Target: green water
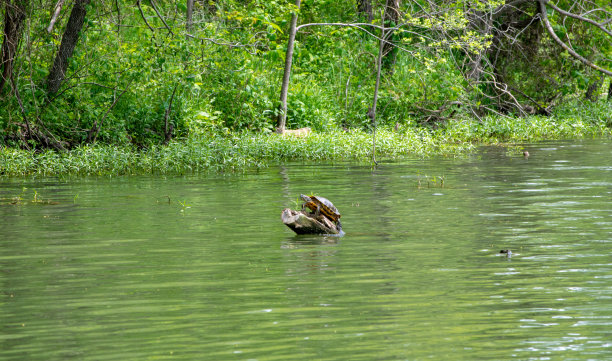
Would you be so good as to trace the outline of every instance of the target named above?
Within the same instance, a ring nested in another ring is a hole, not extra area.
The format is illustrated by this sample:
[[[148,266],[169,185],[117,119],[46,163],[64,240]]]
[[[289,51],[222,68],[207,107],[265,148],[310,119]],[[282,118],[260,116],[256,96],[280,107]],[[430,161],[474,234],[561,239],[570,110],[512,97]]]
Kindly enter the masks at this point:
[[[597,360],[612,359],[612,140],[537,144],[528,146],[530,158],[507,154],[504,148],[486,148],[468,159],[434,159],[382,164],[378,169],[352,164],[277,166],[243,176],[138,177],[24,180],[0,179],[0,360]],[[295,206],[299,194],[313,192],[331,199],[342,214],[345,237],[296,236],[279,221],[282,208]],[[498,253],[501,248],[511,248],[515,254],[509,259]]]

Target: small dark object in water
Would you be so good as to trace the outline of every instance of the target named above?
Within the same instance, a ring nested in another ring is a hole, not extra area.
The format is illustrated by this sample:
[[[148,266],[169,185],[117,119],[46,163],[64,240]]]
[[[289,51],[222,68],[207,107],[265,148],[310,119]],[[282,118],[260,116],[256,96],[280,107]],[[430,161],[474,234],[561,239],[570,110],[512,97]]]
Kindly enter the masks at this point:
[[[504,250],[500,250],[499,254],[504,254],[508,257],[511,257],[512,255],[512,251],[510,249],[506,249]]]
[[[528,151],[524,151],[523,154],[524,157],[527,158],[530,156],[529,152]]]

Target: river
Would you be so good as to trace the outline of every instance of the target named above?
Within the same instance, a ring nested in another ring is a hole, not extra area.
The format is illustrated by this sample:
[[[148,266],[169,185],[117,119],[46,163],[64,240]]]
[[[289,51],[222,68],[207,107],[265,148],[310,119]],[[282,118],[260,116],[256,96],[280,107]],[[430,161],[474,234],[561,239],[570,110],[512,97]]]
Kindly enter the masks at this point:
[[[612,360],[612,140],[550,142],[526,145],[529,159],[501,147],[484,147],[468,158],[412,160],[384,163],[376,168],[348,163],[324,164],[286,164],[240,175],[211,175],[45,179],[0,179],[0,360],[521,360]],[[322,195],[332,200],[342,214],[345,237],[295,236],[279,219],[284,207],[298,208],[299,193]],[[500,249],[512,249],[512,257],[499,253]]]

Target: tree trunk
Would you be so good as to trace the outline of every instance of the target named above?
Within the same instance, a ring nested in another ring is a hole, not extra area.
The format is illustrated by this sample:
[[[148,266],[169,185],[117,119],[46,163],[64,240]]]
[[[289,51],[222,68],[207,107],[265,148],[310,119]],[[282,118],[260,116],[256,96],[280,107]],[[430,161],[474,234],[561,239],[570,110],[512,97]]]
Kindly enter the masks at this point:
[[[89,4],[90,0],[76,0],[72,10],[62,38],[61,44],[47,79],[47,91],[51,94],[57,93],[65,77],[65,73],[68,66],[68,61],[72,55],[77,42],[79,38],[79,34],[83,26],[86,14],[86,6]]]
[[[27,0],[17,0],[15,1],[5,1],[4,38],[1,49],[0,66],[1,71],[0,78],[0,92],[1,92],[5,84],[10,81],[12,74],[14,60],[17,53],[17,49],[20,39],[23,26],[22,26],[26,16],[26,10]]]
[[[372,7],[371,0],[357,0],[357,10],[359,15],[366,18],[368,22],[372,22],[373,18],[373,11]]]
[[[612,78],[611,78],[608,90],[607,100],[610,101],[612,101]]]
[[[395,42],[394,36],[395,30],[387,30],[385,40],[383,51],[383,66],[387,71],[392,72],[396,61],[397,49],[394,44]],[[397,26],[400,18],[399,8],[400,4],[400,0],[386,0],[384,15],[384,26],[387,28],[392,28]]]
[[[283,79],[280,99],[281,103],[280,107],[281,107],[278,117],[277,128],[277,132],[282,133],[284,132],[286,123],[287,101],[288,88],[290,77],[296,32],[298,13],[297,11],[293,13],[291,21],[289,36],[287,47],[285,63]],[[299,10],[301,4],[301,0],[295,0],[295,7]]]
[[[192,24],[193,8],[194,0],[187,0],[186,20],[186,29],[187,35],[191,34]],[[187,39],[189,39],[189,36],[187,36]]]
[[[585,94],[585,99],[592,102],[596,102],[598,98],[600,88],[601,88],[603,81],[603,77],[597,77],[597,78],[593,80],[587,89],[586,93]]]
[[[384,26],[381,32],[381,39],[379,45],[379,51],[377,59],[377,67],[376,80],[374,92],[373,103],[368,113],[368,115],[371,119],[373,131],[372,136],[372,160],[374,164],[378,164],[375,157],[376,147],[376,118],[377,104],[380,82],[382,65],[382,61],[384,50],[383,50],[386,44],[385,41],[389,36]]]

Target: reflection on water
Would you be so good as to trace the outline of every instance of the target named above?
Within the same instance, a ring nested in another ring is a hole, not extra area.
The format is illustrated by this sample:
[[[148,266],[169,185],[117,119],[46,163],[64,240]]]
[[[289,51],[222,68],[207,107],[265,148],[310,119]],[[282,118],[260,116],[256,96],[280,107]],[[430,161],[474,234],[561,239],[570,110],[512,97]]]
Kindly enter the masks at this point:
[[[227,360],[522,359],[612,359],[612,268],[611,147],[609,140],[528,145],[529,158],[510,155],[503,148],[489,147],[467,159],[417,160],[383,164],[377,168],[347,164],[326,165],[290,164],[243,176],[141,177],[25,180],[5,179],[0,182],[0,360],[88,360],[193,359]],[[283,207],[297,207],[299,194],[312,192],[330,198],[342,213],[345,237],[296,236],[280,222]],[[512,249],[511,259],[499,253],[500,249]]]

